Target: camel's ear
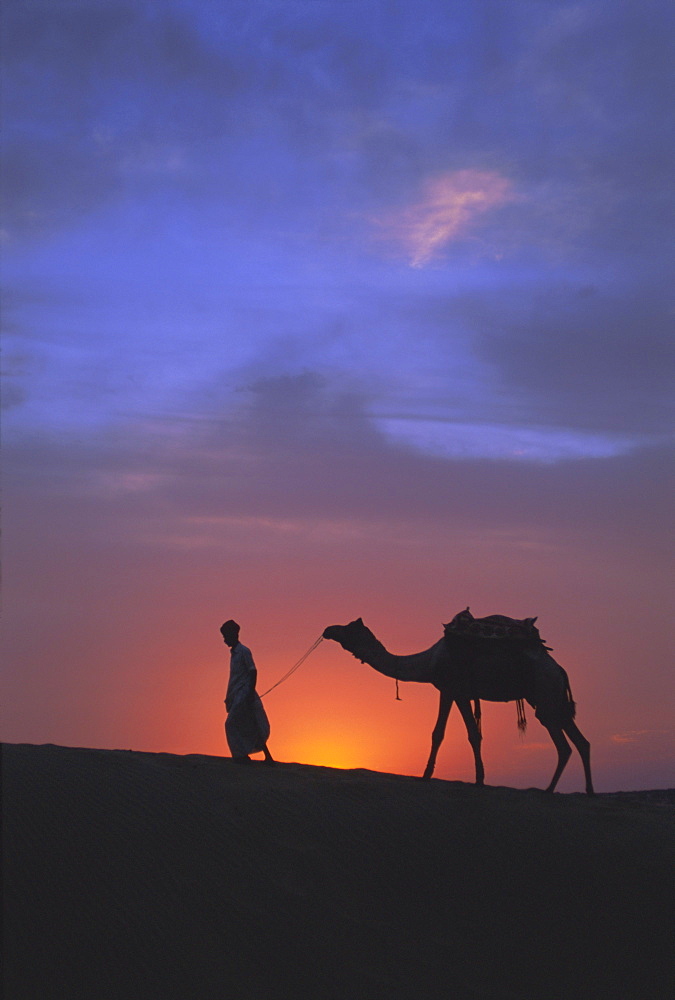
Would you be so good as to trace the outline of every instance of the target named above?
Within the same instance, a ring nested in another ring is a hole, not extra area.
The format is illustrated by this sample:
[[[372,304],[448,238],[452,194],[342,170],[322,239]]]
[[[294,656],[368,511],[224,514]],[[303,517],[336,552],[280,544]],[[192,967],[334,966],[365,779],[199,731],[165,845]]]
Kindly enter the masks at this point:
[[[362,625],[364,624],[362,619],[360,616],[357,620],[356,618],[356,623]]]

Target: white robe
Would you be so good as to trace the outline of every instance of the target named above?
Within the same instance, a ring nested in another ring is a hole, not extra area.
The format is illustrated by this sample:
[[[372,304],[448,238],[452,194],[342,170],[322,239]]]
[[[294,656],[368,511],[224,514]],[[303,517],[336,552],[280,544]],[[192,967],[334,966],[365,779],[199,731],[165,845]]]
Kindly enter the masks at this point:
[[[233,757],[242,757],[262,750],[269,737],[270,725],[260,698],[255,690],[255,666],[250,649],[238,642],[231,652],[230,675],[225,702],[228,714],[225,724],[225,731],[228,744]]]

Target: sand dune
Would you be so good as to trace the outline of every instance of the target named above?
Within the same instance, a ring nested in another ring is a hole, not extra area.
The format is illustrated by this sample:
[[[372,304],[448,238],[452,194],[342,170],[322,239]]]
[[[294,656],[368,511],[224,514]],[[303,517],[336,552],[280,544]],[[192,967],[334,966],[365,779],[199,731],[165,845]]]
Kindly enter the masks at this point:
[[[669,873],[675,793],[665,791],[607,794],[591,798],[431,781],[365,771],[343,771],[297,764],[238,766],[222,758],[6,744],[3,749],[6,1000],[367,1000],[597,1000],[660,1000],[670,995],[673,925]]]

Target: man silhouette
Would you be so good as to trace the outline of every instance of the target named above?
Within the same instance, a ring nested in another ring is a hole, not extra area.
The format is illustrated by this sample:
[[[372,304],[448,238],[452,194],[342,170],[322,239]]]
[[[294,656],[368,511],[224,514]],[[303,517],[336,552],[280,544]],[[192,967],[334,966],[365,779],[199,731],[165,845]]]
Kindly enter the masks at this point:
[[[228,620],[219,628],[224,641],[230,648],[230,676],[225,701],[227,712],[225,727],[226,738],[234,761],[238,763],[250,763],[249,754],[260,752],[264,754],[265,763],[270,764],[275,763],[267,747],[267,742],[270,732],[270,725],[260,698],[255,689],[257,677],[257,671],[250,649],[239,642],[240,627],[234,620]]]

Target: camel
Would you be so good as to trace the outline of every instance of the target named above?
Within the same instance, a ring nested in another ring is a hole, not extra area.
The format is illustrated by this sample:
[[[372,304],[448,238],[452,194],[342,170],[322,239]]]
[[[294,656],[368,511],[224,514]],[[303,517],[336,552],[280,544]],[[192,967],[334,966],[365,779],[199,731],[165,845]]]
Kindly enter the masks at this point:
[[[428,780],[432,776],[452,705],[456,703],[464,721],[475,762],[475,783],[484,785],[484,771],[480,747],[482,737],[478,721],[480,700],[519,702],[519,726],[524,729],[523,701],[527,701],[535,710],[535,715],[548,731],[558,753],[558,764],[546,792],[553,792],[572,753],[567,737],[578,751],[583,765],[587,794],[594,794],[590,764],[590,745],[574,722],[575,706],[566,672],[553,658],[533,627],[534,619],[527,619],[523,622],[531,625],[536,638],[474,638],[455,633],[453,625],[468,609],[446,626],[444,637],[424,652],[408,655],[395,655],[389,652],[359,618],[345,625],[332,625],[324,630],[323,637],[337,642],[346,650],[384,675],[398,680],[433,684],[440,692],[439,713],[432,735],[430,755],[422,777]],[[472,711],[472,700],[477,707]]]

